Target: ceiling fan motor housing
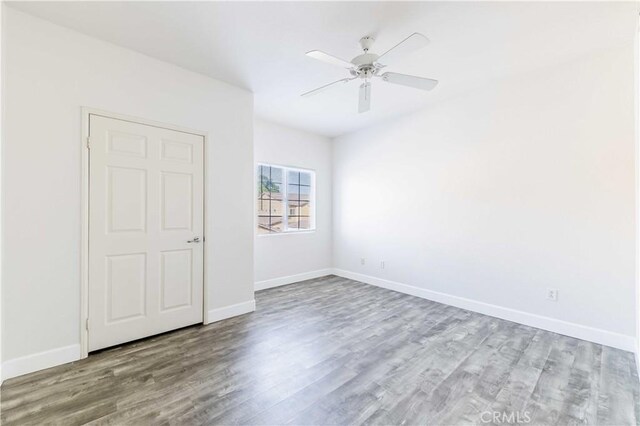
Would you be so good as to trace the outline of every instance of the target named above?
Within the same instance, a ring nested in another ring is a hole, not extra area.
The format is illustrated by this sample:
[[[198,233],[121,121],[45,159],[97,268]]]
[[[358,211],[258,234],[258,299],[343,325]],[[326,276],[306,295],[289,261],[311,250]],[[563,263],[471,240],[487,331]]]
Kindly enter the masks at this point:
[[[373,65],[374,62],[378,59],[378,55],[371,53],[367,53],[354,57],[351,62],[352,64],[356,65],[356,67],[364,65]]]
[[[355,65],[355,68],[351,72],[352,75],[365,79],[371,78],[372,76],[376,75],[379,69],[375,64],[375,62],[378,58],[378,55],[371,53],[365,53],[352,59],[351,63]]]

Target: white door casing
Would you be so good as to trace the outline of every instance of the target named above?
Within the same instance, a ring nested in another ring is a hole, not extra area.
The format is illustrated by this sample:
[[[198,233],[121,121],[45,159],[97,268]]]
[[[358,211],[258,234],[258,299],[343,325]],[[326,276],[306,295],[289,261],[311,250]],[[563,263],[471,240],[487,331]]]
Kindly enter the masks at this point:
[[[171,330],[203,321],[204,171],[204,136],[97,115],[90,115],[89,185],[88,326],[88,351],[95,350]]]

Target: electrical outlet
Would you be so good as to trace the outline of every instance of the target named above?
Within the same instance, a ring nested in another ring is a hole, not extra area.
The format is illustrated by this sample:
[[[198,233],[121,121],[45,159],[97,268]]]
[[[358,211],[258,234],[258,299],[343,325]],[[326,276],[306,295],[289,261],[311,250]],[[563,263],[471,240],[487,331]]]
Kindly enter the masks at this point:
[[[381,261],[380,263],[380,267],[381,269],[385,269],[385,261]]]
[[[365,265],[365,258],[361,258],[360,261],[361,265]]]
[[[552,301],[558,301],[558,289],[548,288],[547,291],[546,299]]]

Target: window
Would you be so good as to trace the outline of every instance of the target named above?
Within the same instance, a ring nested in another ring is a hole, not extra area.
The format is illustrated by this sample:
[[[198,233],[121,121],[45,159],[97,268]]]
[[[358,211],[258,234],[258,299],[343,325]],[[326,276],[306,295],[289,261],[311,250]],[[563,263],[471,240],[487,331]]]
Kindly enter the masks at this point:
[[[258,234],[267,234],[313,230],[315,226],[314,219],[314,210],[315,176],[313,171],[268,165],[258,165]]]

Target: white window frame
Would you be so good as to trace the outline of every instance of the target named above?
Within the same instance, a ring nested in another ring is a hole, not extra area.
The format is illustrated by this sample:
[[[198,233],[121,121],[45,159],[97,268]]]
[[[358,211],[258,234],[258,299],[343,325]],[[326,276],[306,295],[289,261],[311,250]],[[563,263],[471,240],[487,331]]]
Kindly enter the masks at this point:
[[[255,171],[254,187],[257,187],[260,177],[259,172],[260,166],[279,168],[283,170],[282,184],[284,189],[283,194],[283,231],[279,232],[258,233],[258,194],[257,190],[254,198],[255,206],[255,212],[254,216],[255,222],[254,231],[258,237],[268,237],[280,235],[286,235],[312,233],[316,232],[316,170],[270,163],[260,162],[256,164]],[[288,229],[289,210],[288,201],[288,171],[309,173],[311,178],[310,193],[310,229]]]

